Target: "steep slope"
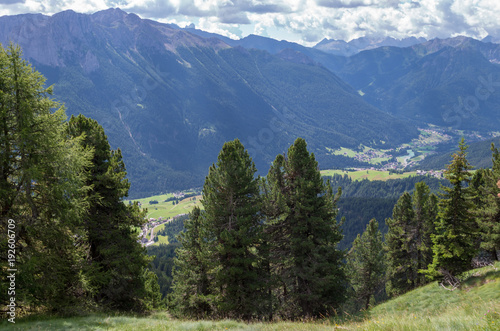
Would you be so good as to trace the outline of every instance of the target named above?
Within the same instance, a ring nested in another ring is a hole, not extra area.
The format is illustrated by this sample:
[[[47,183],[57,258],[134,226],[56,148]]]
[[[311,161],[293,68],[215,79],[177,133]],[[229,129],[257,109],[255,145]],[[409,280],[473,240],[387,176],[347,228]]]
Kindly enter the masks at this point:
[[[492,157],[491,144],[494,143],[496,148],[500,146],[500,137],[496,137],[494,138],[469,144],[467,151],[467,158],[470,164],[476,168],[474,169],[485,168],[492,168]],[[426,157],[418,167],[418,169],[426,170],[439,169],[445,169],[452,159],[452,155],[456,152],[457,148],[456,144],[451,149],[438,151],[437,154]]]
[[[500,318],[500,261],[494,265],[464,273],[462,285],[454,291],[445,290],[435,282],[412,291],[374,307],[367,311],[362,321],[355,323],[343,324],[351,329],[376,330],[499,330]],[[355,316],[353,320],[359,319]]]
[[[407,48],[385,47],[359,53],[351,57],[344,67],[336,73],[364,95],[364,99],[375,106],[401,118],[406,118],[443,126],[451,126],[461,129],[484,131],[496,130],[500,124],[500,94],[498,90],[500,83],[500,68],[498,64],[500,45],[485,43],[464,37],[443,40],[434,40]]]
[[[65,102],[70,115],[82,113],[99,121],[104,127],[113,147],[122,148],[132,184],[132,195],[146,195],[168,190],[200,186],[210,164],[214,161],[224,141],[240,138],[249,149],[261,173],[265,173],[276,154],[281,153],[299,136],[305,137],[322,165],[330,167],[335,163],[347,162],[342,157],[329,155],[327,148],[358,145],[387,146],[407,141],[418,133],[415,128],[369,105],[349,86],[328,70],[312,62],[300,60],[300,55],[286,52],[275,56],[263,51],[233,47],[216,38],[203,38],[172,26],[141,19],[116,8],[88,15],[67,11],[52,16],[26,15],[0,18],[0,42],[5,43],[11,40],[20,44],[26,56],[55,86],[55,97]]]

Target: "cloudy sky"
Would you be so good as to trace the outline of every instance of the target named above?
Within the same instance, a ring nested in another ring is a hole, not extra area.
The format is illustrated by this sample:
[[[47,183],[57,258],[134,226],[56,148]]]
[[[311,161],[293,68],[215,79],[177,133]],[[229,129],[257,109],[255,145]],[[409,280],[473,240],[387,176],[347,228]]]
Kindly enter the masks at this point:
[[[49,15],[68,9],[83,13],[91,13],[111,7],[118,7],[128,12],[133,12],[144,18],[148,18],[163,22],[175,23],[182,27],[193,23],[200,29],[225,35],[236,39],[253,33],[264,36],[298,42],[309,46],[315,44],[324,38],[349,40],[364,36],[401,38],[409,36],[422,37],[429,39],[437,37],[442,38],[464,35],[480,39],[488,35],[500,40],[500,0],[439,0],[407,1],[388,0],[384,1],[370,0],[282,0],[275,1],[261,0],[92,0],[88,1],[74,0],[0,0],[0,15],[11,15],[25,13],[41,13]]]

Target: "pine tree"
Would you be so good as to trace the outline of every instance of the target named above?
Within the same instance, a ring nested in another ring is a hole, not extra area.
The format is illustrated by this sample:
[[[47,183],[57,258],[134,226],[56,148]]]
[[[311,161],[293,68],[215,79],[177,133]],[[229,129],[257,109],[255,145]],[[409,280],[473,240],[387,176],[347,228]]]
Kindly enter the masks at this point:
[[[260,179],[255,177],[256,169],[254,164],[241,142],[237,140],[225,143],[219,155],[216,165],[211,166],[203,188],[204,226],[209,240],[207,249],[210,255],[210,272],[213,273],[212,292],[215,297],[215,302],[218,316],[226,318],[238,318],[249,319],[259,314],[262,304],[262,294],[265,286],[260,278],[259,251],[262,230],[260,214],[261,202],[259,187]]]
[[[385,276],[385,256],[382,238],[382,234],[378,228],[378,222],[374,219],[372,219],[361,236],[358,234],[357,238],[354,240],[353,245],[347,256],[347,267],[349,279],[354,289],[357,299],[361,300],[365,309],[369,309],[370,300],[383,285]]]
[[[413,223],[414,227],[413,231],[414,235],[414,251],[413,255],[415,259],[415,268],[417,273],[415,276],[415,287],[425,285],[428,281],[425,276],[421,271],[426,270],[433,260],[432,243],[432,236],[435,231],[435,224],[438,214],[438,200],[436,195],[430,193],[430,189],[425,182],[420,182],[415,184],[415,189],[412,198],[413,207],[415,214],[415,219]]]
[[[500,152],[492,143],[492,158],[493,164],[492,169],[480,169],[474,175],[471,185],[474,193],[476,209],[476,215],[480,231],[481,240],[480,247],[484,251],[488,252],[491,257],[496,257],[500,261]]]
[[[471,199],[470,188],[465,186],[471,181],[471,173],[468,171],[472,168],[466,158],[466,146],[463,137],[459,144],[459,151],[453,155],[453,159],[444,173],[445,177],[450,181],[452,187],[442,187],[442,192],[439,204],[440,209],[438,221],[436,223],[436,233],[432,236],[433,246],[433,262],[429,267],[427,274],[434,277],[444,277],[444,282],[455,287],[460,283],[457,277],[460,273],[469,269],[471,264],[472,259],[477,250],[476,244],[478,237],[477,223],[476,223],[472,213],[474,206]]]
[[[299,137],[288,151],[288,157],[278,155],[269,172],[267,190],[269,194],[266,198],[268,217],[266,226],[271,237],[270,258],[271,272],[276,276],[278,285],[274,292],[280,307],[278,314],[286,318],[313,317],[328,313],[330,309],[337,307],[344,299],[346,281],[342,261],[344,254],[335,247],[342,238],[336,218],[335,198],[330,185],[323,182],[314,155],[308,153],[306,142]]]
[[[181,317],[196,318],[198,319],[209,316],[212,312],[211,306],[213,299],[210,293],[209,283],[207,247],[207,237],[204,231],[202,217],[203,217],[199,207],[195,207],[189,216],[189,219],[184,222],[185,230],[179,234],[178,240],[181,245],[176,251],[176,257],[174,260],[175,267],[173,271],[173,292],[169,299],[169,306],[176,316]]]
[[[386,290],[389,296],[394,296],[402,294],[416,287],[416,266],[411,257],[412,239],[412,228],[414,223],[415,215],[413,208],[411,195],[406,192],[399,199],[394,208],[392,218],[385,220],[388,227],[388,232],[385,237],[387,248],[387,279]]]
[[[420,271],[427,269],[433,258],[431,237],[435,230],[434,225],[437,218],[437,198],[434,194],[430,194],[430,189],[423,181],[415,184],[415,189],[412,195],[406,192],[401,196],[394,208],[392,218],[385,220],[389,230],[386,236],[387,262],[387,278],[386,291],[391,296],[399,295],[424,284],[428,281]]]
[[[141,228],[144,223],[144,212],[140,212],[138,204],[126,205],[121,200],[127,196],[130,185],[126,177],[126,172],[120,149],[112,151],[102,127],[94,120],[79,115],[71,118],[68,124],[68,133],[74,137],[81,137],[84,146],[93,151],[92,164],[86,169],[88,173],[87,184],[90,188],[87,197],[89,207],[84,219],[83,227],[86,234],[86,241],[89,247],[87,266],[85,270],[92,295],[96,301],[113,309],[126,310],[142,310],[153,304],[147,301],[147,297],[156,298],[154,293],[147,293],[145,285],[147,281],[146,277],[152,278],[145,270],[150,261],[141,245],[137,241],[137,234],[135,228]],[[151,291],[156,287],[149,286]]]
[[[5,234],[0,240],[1,252],[7,252],[8,219],[15,221],[16,281],[16,299],[19,305],[35,308],[46,308],[58,311],[67,311],[75,307],[84,294],[84,285],[79,273],[84,249],[79,243],[83,234],[79,231],[81,217],[85,207],[85,190],[83,168],[88,165],[90,154],[82,149],[79,139],[72,139],[65,134],[65,118],[64,108],[49,97],[53,89],[44,87],[45,79],[24,60],[20,48],[11,44],[7,50],[0,48],[0,230]],[[5,278],[2,278],[1,303],[6,301]],[[7,268],[6,256],[2,256],[2,269]]]

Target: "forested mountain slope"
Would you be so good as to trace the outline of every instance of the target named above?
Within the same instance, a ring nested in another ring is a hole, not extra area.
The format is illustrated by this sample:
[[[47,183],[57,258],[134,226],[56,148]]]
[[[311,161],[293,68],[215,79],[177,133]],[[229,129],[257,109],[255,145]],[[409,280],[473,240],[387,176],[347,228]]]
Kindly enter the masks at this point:
[[[19,43],[30,62],[54,85],[55,97],[66,103],[68,115],[82,113],[97,120],[102,124],[113,147],[122,149],[132,187],[131,196],[145,195],[170,190],[200,186],[210,164],[214,162],[218,151],[224,142],[239,137],[249,150],[261,173],[267,172],[271,160],[299,136],[306,138],[322,167],[344,166],[347,160],[341,156],[328,155],[328,148],[365,145],[386,147],[408,141],[418,133],[414,127],[368,104],[349,86],[329,70],[294,53],[272,55],[268,52],[231,46],[216,38],[205,39],[173,26],[143,19],[115,8],[89,15],[79,14],[72,11],[61,12],[52,16],[34,15],[7,16],[0,18],[0,41]]]

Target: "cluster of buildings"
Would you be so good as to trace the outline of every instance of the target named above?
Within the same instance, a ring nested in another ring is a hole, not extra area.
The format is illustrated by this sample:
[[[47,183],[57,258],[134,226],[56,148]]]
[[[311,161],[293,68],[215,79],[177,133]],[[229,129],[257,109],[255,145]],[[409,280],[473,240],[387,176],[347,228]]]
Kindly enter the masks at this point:
[[[426,175],[438,178],[439,179],[443,178],[443,170],[433,170],[427,171],[421,170],[417,170],[417,175]]]
[[[144,246],[148,246],[154,244],[154,231],[155,227],[159,226],[159,225],[167,223],[178,218],[179,217],[187,215],[184,212],[183,214],[179,214],[173,217],[174,218],[164,219],[163,217],[159,217],[158,219],[153,218],[149,218],[148,222],[145,224],[140,234],[139,235],[139,242]]]

